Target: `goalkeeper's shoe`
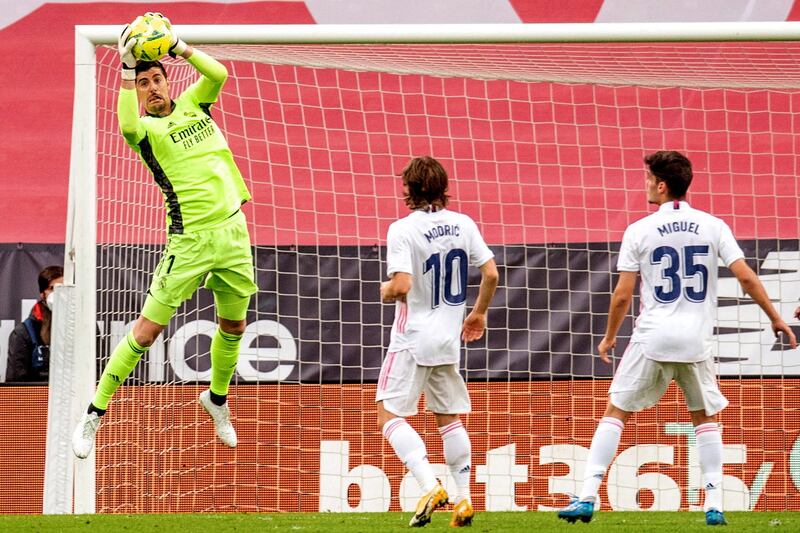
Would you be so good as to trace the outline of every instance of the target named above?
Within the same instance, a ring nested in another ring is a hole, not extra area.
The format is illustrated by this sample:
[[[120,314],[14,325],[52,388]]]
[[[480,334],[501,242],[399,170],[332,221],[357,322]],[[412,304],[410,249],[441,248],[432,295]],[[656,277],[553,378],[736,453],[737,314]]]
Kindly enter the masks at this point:
[[[712,526],[721,525],[727,525],[723,512],[722,512],[715,508],[711,508],[705,513],[706,519],[706,525]]]
[[[470,526],[475,513],[469,500],[465,498],[456,504],[454,508],[450,523],[450,527],[459,527]]]
[[[417,505],[414,515],[409,522],[409,526],[414,527],[422,527],[431,521],[431,516],[436,509],[443,506],[448,503],[448,494],[441,485],[437,483],[433,489],[421,497]]]
[[[590,501],[581,501],[576,498],[572,500],[570,504],[558,511],[558,518],[566,520],[570,523],[575,523],[578,519],[585,523],[591,522],[594,510],[594,502]]]
[[[82,459],[87,457],[90,453],[94,445],[96,433],[100,424],[100,418],[95,411],[90,413],[84,413],[74,431],[72,441],[73,452],[77,457]]]
[[[216,434],[223,443],[232,448],[237,446],[237,436],[230,419],[230,411],[227,402],[221,406],[216,405],[211,401],[209,389],[200,394],[198,401],[205,411],[210,415],[214,422]]]

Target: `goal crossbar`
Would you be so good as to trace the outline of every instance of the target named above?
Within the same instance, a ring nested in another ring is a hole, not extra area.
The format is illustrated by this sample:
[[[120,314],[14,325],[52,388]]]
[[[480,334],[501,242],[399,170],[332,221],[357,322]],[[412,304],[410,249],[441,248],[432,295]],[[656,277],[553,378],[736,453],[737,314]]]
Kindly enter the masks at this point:
[[[800,38],[800,22],[722,22],[658,23],[564,23],[536,24],[409,24],[249,25],[175,25],[176,33],[189,42],[209,44],[330,44],[363,43],[498,43],[617,42],[742,41],[792,41]],[[76,34],[96,45],[117,43],[120,26],[99,25],[95,26],[76,26]]]

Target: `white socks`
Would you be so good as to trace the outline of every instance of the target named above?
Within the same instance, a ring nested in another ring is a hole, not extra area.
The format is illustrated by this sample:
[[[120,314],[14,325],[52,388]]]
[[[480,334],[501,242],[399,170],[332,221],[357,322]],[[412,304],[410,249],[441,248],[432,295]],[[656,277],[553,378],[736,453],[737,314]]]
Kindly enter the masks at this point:
[[[418,433],[402,418],[390,419],[383,427],[383,435],[388,440],[398,457],[412,473],[424,492],[430,491],[438,482],[429,462],[425,445]],[[451,500],[455,504],[464,499],[470,500],[471,450],[471,444],[468,434],[460,420],[438,428],[443,441],[444,455],[450,471],[456,483],[456,489]]]
[[[443,441],[444,455],[450,471],[456,483],[456,489],[452,503],[457,504],[464,499],[470,500],[471,443],[468,434],[461,421],[459,420],[445,426],[439,427],[439,431]]]
[[[601,419],[593,438],[588,456],[583,486],[578,500],[595,501],[601,483],[608,467],[616,453],[624,426],[623,422],[613,417],[605,417]],[[704,511],[714,508],[722,512],[722,456],[723,448],[721,434],[717,422],[713,422],[695,426],[696,442],[705,493]]]
[[[424,442],[415,430],[402,418],[397,417],[392,419],[385,423],[382,430],[384,437],[388,440],[398,457],[412,473],[424,492],[428,492],[436,486],[437,481],[432,468],[428,461],[428,457]]]
[[[580,501],[596,501],[599,488],[608,467],[616,454],[621,435],[625,425],[621,420],[611,417],[603,417],[599,423],[592,440],[587,461],[582,489],[579,496]]]
[[[702,476],[702,481],[705,492],[704,512],[712,508],[722,511],[722,459],[723,446],[719,427],[716,421],[695,426],[696,442]]]

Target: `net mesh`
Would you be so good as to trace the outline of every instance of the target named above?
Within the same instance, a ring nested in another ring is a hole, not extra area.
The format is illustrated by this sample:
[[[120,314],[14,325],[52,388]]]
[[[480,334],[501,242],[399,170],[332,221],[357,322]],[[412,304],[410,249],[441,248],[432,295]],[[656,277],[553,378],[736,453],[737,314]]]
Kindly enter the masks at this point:
[[[472,495],[478,510],[547,509],[567,503],[566,492],[576,492],[596,420],[602,415],[612,367],[592,355],[604,329],[619,242],[626,226],[650,212],[643,192],[643,154],[664,148],[687,152],[696,170],[689,201],[729,223],[784,317],[790,317],[799,295],[797,144],[800,139],[797,43],[572,45],[212,46],[202,48],[224,61],[231,74],[212,115],[225,134],[254,199],[244,207],[253,243],[259,291],[252,303],[231,400],[240,445],[232,451],[215,442],[212,424],[195,401],[208,382],[210,334],[214,331],[213,298],[203,289],[186,303],[113,400],[98,438],[98,512],[410,510],[420,493],[375,426],[374,392],[393,312],[379,301],[387,225],[405,214],[398,173],[412,156],[428,154],[440,160],[451,175],[452,208],[475,218],[500,267],[502,281],[490,312],[487,336],[463,351],[462,367],[473,399],[473,412],[464,419],[473,441]],[[800,475],[788,452],[800,434],[798,358],[774,344],[767,320],[723,272],[716,344],[723,389],[732,405],[723,413],[727,509],[796,509],[798,500],[786,495]],[[138,314],[165,241],[165,213],[157,186],[117,130],[118,59],[113,49],[98,47],[98,369]],[[658,406],[637,416],[625,432],[601,500],[612,508],[692,508],[703,503],[690,426],[681,395],[672,387]],[[432,464],[444,465],[441,441],[431,414],[411,419],[426,441]],[[191,66],[172,62],[167,65],[174,95],[196,78]],[[632,328],[627,319],[617,349],[620,356]],[[474,300],[477,278],[472,277],[469,304]]]

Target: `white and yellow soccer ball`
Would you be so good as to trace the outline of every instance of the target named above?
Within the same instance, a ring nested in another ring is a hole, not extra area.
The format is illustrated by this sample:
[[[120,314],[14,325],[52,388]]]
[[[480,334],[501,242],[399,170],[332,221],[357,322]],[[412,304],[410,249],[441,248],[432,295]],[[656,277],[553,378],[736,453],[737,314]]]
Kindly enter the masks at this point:
[[[171,27],[168,21],[162,17],[148,13],[138,17],[130,24],[131,33],[129,38],[134,39],[134,44],[132,50],[133,55],[139,60],[144,61],[157,61],[168,53],[172,40]]]

